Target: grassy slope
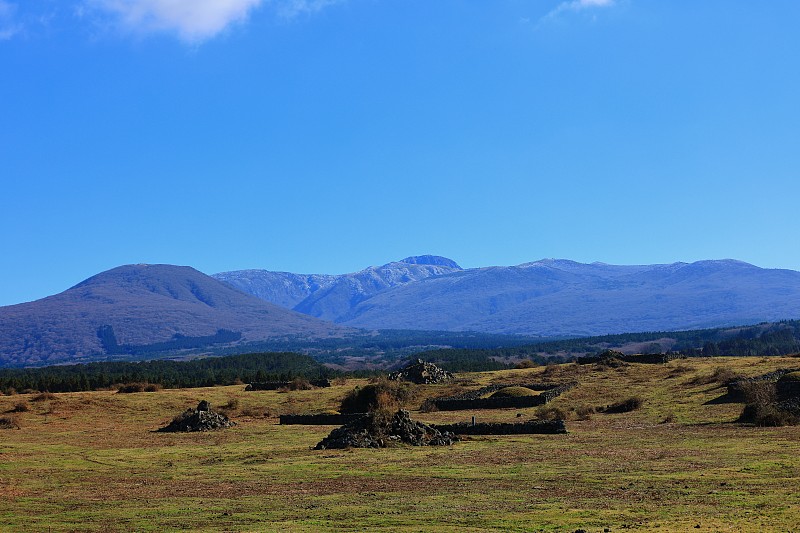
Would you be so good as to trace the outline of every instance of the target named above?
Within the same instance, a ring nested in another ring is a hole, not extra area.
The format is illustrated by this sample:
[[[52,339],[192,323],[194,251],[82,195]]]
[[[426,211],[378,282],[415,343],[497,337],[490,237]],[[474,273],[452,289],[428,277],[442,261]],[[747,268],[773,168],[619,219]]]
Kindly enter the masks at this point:
[[[617,370],[568,366],[462,375],[463,383],[476,388],[494,381],[535,381],[543,371],[552,379],[580,379],[582,384],[554,402],[556,406],[604,405],[638,393],[647,402],[639,412],[615,415],[594,414],[589,420],[568,422],[569,435],[475,437],[448,448],[406,448],[377,450],[317,451],[310,449],[333,428],[316,426],[277,426],[276,413],[330,410],[357,381],[320,391],[245,393],[241,386],[122,395],[105,392],[64,394],[51,401],[31,403],[31,411],[20,414],[21,430],[0,430],[0,529],[19,531],[63,530],[150,531],[182,529],[232,531],[275,530],[317,530],[350,528],[457,531],[490,529],[575,531],[631,528],[699,531],[790,530],[800,521],[800,443],[800,428],[747,428],[732,423],[741,410],[741,404],[703,404],[723,393],[715,384],[690,383],[724,365],[749,376],[800,364],[800,359],[734,358],[674,362],[664,366],[631,365]],[[239,426],[227,431],[203,434],[158,434],[150,432],[204,397],[217,406],[237,397],[241,405],[232,413]],[[473,415],[469,412],[414,413],[415,418],[432,422],[459,421]],[[478,420],[517,420],[516,413],[531,417],[534,410],[477,411]],[[6,411],[27,396],[0,397],[0,411]],[[425,394],[438,396],[450,392],[455,386],[426,387]]]

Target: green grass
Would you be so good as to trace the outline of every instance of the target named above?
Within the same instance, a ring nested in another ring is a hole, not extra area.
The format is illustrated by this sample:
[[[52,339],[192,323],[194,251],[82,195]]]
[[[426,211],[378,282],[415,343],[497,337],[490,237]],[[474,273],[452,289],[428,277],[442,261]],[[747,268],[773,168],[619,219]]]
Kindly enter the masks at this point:
[[[243,392],[243,386],[118,395],[110,392],[59,394],[56,399],[31,403],[31,411],[16,414],[22,429],[0,430],[0,531],[161,531],[170,530],[233,531],[383,530],[390,531],[559,531],[619,529],[717,531],[791,531],[800,521],[800,427],[758,428],[734,424],[742,404],[706,404],[726,392],[719,383],[693,385],[722,365],[746,377],[797,364],[797,359],[722,358],[673,362],[666,365],[630,365],[616,369],[574,365],[462,375],[458,384],[424,387],[424,395],[440,396],[497,382],[528,383],[539,380],[578,380],[581,384],[551,403],[568,413],[581,405],[602,406],[636,395],[645,399],[641,410],[622,414],[591,414],[588,420],[568,420],[568,435],[470,437],[452,447],[314,451],[312,447],[333,428],[329,426],[278,426],[276,414],[295,412],[321,412],[336,408],[342,398],[359,380],[328,389],[288,392]],[[235,397],[240,403],[230,414],[238,425],[226,431],[198,434],[163,434],[151,432],[203,398],[221,406]],[[420,420],[439,423],[467,420],[474,414],[479,421],[516,421],[533,417],[536,409],[506,409],[471,412],[411,413]],[[0,397],[0,413],[9,410],[26,396]]]

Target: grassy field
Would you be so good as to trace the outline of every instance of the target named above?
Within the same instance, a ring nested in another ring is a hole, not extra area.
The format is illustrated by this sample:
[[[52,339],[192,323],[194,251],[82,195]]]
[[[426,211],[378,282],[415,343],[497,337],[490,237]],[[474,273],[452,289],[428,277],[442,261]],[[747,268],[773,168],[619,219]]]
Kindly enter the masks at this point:
[[[330,411],[359,380],[316,391],[276,392],[245,392],[242,386],[122,394],[98,392],[64,394],[34,402],[34,395],[0,396],[0,412],[17,417],[21,429],[0,429],[0,531],[144,531],[189,530],[228,531],[313,530],[470,531],[487,530],[596,531],[629,529],[675,531],[792,531],[800,522],[800,427],[758,428],[735,424],[742,404],[708,403],[725,392],[713,376],[720,367],[744,375],[757,375],[779,368],[800,367],[798,358],[717,358],[678,361],[663,365],[630,365],[619,368],[574,365],[459,375],[459,385],[421,387],[418,405],[424,397],[445,395],[459,388],[476,388],[494,382],[530,382],[542,379],[580,382],[579,386],[550,404],[571,413],[567,435],[472,437],[451,447],[335,450],[316,451],[311,448],[333,428],[329,426],[278,426],[276,414]],[[239,403],[229,412],[237,427],[204,434],[165,434],[152,432],[203,398],[217,406]],[[427,422],[456,422],[476,416],[479,421],[514,421],[533,417],[535,408],[468,412],[411,413],[413,417]],[[635,395],[645,399],[641,410],[622,414],[584,414],[594,408]],[[19,402],[27,402],[29,411],[8,414]]]

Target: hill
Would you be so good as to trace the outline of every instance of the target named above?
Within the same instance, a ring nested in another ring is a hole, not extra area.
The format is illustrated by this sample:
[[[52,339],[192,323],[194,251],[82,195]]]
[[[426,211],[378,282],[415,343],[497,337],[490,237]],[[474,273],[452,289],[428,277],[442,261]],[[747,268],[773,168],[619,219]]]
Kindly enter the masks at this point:
[[[800,318],[800,271],[760,268],[740,261],[723,260],[657,265],[618,266],[600,263],[584,264],[566,260],[547,259],[510,267],[491,267],[468,269],[440,266],[426,270],[424,276],[407,276],[402,283],[374,284],[367,291],[354,280],[371,275],[372,271],[341,277],[333,284],[314,290],[292,308],[303,313],[320,316],[338,323],[359,328],[464,331],[543,336],[586,336],[628,332],[697,329]],[[410,266],[404,261],[379,267],[391,273]],[[247,290],[242,280],[248,276],[241,273],[238,286]]]
[[[166,265],[126,265],[98,274],[59,294],[33,302],[0,308],[0,366],[35,366],[63,363],[85,362],[129,355],[144,357],[147,353],[278,338],[315,339],[345,335],[349,330],[283,308],[237,290],[190,267]]]

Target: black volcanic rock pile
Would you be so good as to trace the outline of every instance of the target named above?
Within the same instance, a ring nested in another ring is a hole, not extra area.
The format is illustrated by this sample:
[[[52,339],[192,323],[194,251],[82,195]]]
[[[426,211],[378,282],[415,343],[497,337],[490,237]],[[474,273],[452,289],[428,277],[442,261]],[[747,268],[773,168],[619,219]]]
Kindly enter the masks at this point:
[[[180,432],[207,431],[232,427],[236,424],[229,420],[226,416],[213,411],[209,403],[205,399],[198,404],[197,408],[189,409],[183,413],[174,418],[172,422],[166,426],[158,430],[160,432]]]
[[[403,443],[415,446],[432,446],[451,445],[460,439],[451,432],[443,432],[425,424],[412,420],[408,411],[400,409],[391,418],[385,417],[380,413],[370,413],[365,416],[334,430],[316,446],[317,450],[352,448],[383,448],[395,443]]]
[[[449,381],[453,379],[453,374],[440,368],[434,364],[426,362],[418,358],[415,363],[411,363],[401,370],[388,375],[389,380],[408,381],[418,384],[434,384]]]

